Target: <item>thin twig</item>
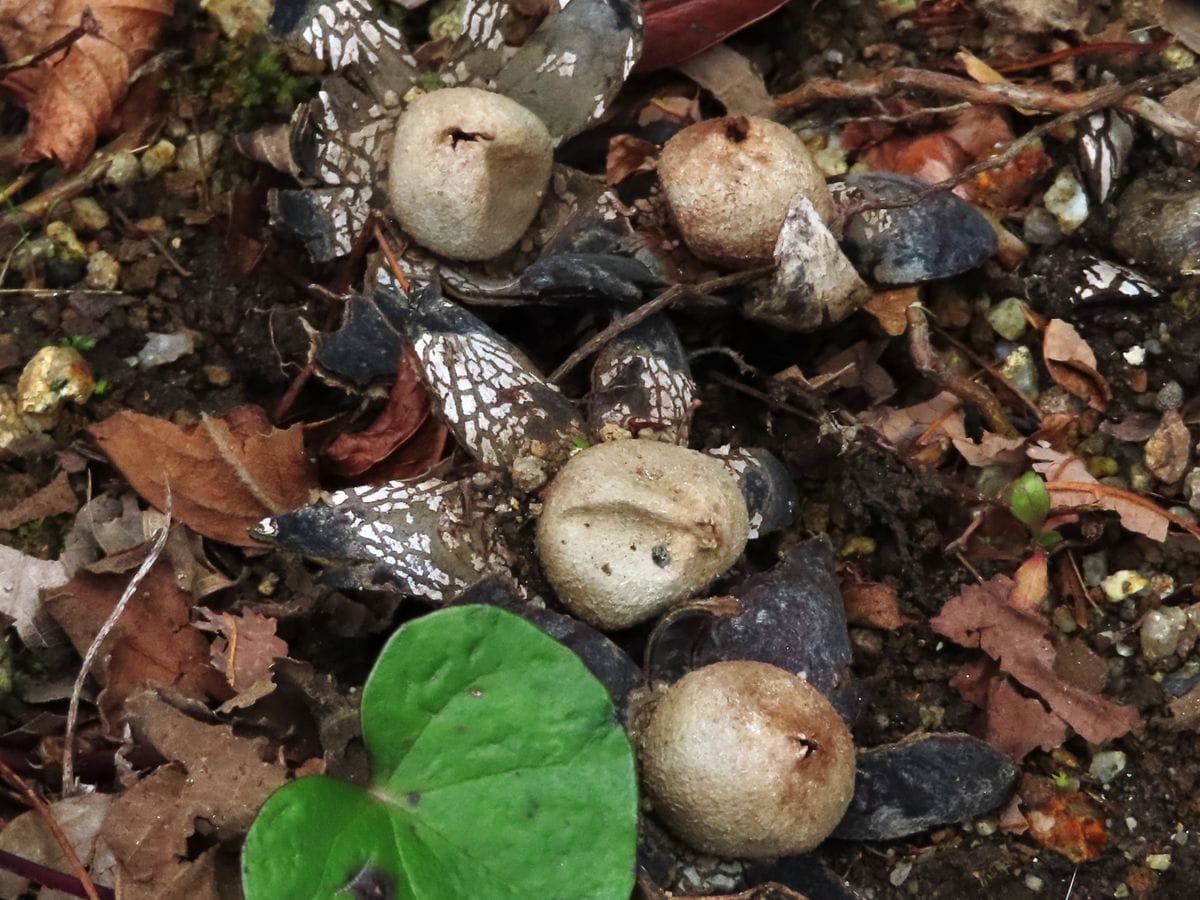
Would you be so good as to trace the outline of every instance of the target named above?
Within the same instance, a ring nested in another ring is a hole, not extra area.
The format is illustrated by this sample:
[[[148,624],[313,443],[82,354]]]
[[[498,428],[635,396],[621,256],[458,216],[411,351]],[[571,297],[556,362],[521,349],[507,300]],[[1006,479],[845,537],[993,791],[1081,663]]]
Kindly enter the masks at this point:
[[[0,850],[0,867],[22,878],[35,882],[44,888],[78,897],[89,897],[83,884],[76,878],[49,867],[4,850]],[[100,900],[115,900],[115,892],[110,888],[100,885],[94,885],[94,889]]]
[[[140,229],[118,208],[114,207],[112,211],[121,223],[129,232],[138,234],[149,239],[170,266],[182,277],[191,278],[193,274],[180,263],[161,240],[156,236]]]
[[[1040,424],[1042,420],[1042,412],[1032,400],[1013,385],[1004,379],[997,367],[987,361],[965,344],[934,323],[933,327],[940,337],[964,355],[992,377],[1001,387],[1012,395],[1028,409],[1036,421]]]
[[[19,792],[41,818],[78,879],[88,900],[99,900],[99,896],[87,870],[64,832],[53,811],[42,797],[23,779],[0,759],[0,776]]]
[[[988,388],[954,371],[942,358],[932,346],[929,325],[923,309],[917,304],[913,304],[906,310],[910,353],[916,367],[941,387],[963,400],[977,406],[993,432],[1005,437],[1017,437],[1019,433],[1009,420],[1000,402]]]
[[[1200,143],[1200,126],[1176,115],[1139,92],[1163,85],[1195,78],[1200,70],[1196,67],[1143,78],[1126,85],[1109,86],[1085,91],[1065,92],[1042,86],[1007,83],[985,84],[950,74],[900,66],[868,79],[847,82],[826,78],[811,79],[793,90],[775,97],[776,105],[790,109],[803,108],[823,100],[848,100],[867,99],[889,95],[902,88],[921,89],[956,97],[979,104],[999,104],[1053,113],[1072,113],[1083,107],[1098,103],[1103,107],[1114,106],[1145,121],[1171,137],[1191,143]]]
[[[72,45],[85,36],[96,36],[100,34],[100,25],[90,8],[85,7],[80,16],[79,24],[43,49],[27,56],[0,65],[0,75],[7,75],[18,70],[34,67],[60,51],[70,49]]]
[[[617,336],[631,329],[655,314],[663,311],[677,301],[694,294],[708,294],[724,288],[748,282],[769,272],[773,267],[759,268],[725,275],[692,285],[676,284],[664,290],[651,300],[611,323],[574,351],[549,377],[550,383],[557,383],[583,361],[599,351]]]
[[[102,645],[114,627],[141,583],[162,554],[170,529],[172,510],[172,491],[168,483],[165,490],[164,514],[165,519],[156,540],[149,553],[129,582],[119,600],[98,632],[85,654],[70,697],[65,733],[63,756],[63,796],[70,796],[76,789],[74,774],[74,735],[83,686]]]

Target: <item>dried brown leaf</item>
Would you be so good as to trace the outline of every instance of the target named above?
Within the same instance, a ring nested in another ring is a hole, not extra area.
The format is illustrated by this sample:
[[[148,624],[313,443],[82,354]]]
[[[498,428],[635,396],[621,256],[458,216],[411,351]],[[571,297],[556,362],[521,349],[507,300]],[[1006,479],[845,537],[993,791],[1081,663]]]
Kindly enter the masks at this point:
[[[32,520],[65,513],[73,513],[78,509],[79,505],[74,493],[70,487],[67,472],[60,472],[55,479],[32,495],[0,511],[0,530],[11,530]]]
[[[48,157],[71,169],[84,164],[121,99],[125,96],[133,70],[154,52],[163,24],[173,11],[172,0],[57,0],[51,5],[10,0],[0,3],[0,42],[10,59],[32,53],[50,45],[79,26],[85,10],[90,10],[99,25],[99,33],[85,36],[36,67],[13,72],[0,84],[30,111],[30,121],[19,161],[30,163]]]
[[[1014,588],[1010,601],[1015,608],[1027,612],[1037,614],[1049,596],[1048,556],[1044,550],[1037,550],[1019,566],[1014,576]]]
[[[702,53],[676,66],[678,70],[709,92],[725,107],[725,114],[777,118],[780,112],[766,88],[762,75],[748,58],[724,43],[714,45]]]
[[[106,886],[112,886],[111,856],[101,851],[102,860],[96,859],[96,837],[113,798],[107,794],[90,794],[63,799],[49,803],[51,811],[71,846],[89,871],[94,883]],[[31,809],[17,816],[7,823],[0,832],[0,849],[41,865],[63,872],[71,871],[71,866],[48,827],[43,816]],[[0,871],[0,897],[20,897],[33,890],[28,880],[10,872]],[[54,895],[45,890],[39,895],[42,899]]]
[[[952,443],[970,466],[981,467],[997,465],[1010,465],[1020,462],[1024,457],[1024,449],[1027,439],[1020,436],[1008,437],[985,430],[977,442],[965,437],[952,439]]]
[[[862,308],[876,318],[885,333],[891,336],[899,336],[907,331],[907,308],[918,300],[919,292],[915,286],[875,292]]]
[[[178,586],[173,568],[162,560],[150,570],[102,646],[93,674],[106,687],[100,704],[110,720],[127,696],[147,685],[171,686],[186,696],[202,700],[227,698],[230,692],[220,674],[210,666],[208,641],[190,623],[191,597]],[[82,569],[66,584],[44,595],[47,609],[64,630],[80,654],[85,653],[117,603],[130,578],[125,574],[98,574]]]
[[[610,140],[606,158],[606,184],[611,185],[619,184],[637,171],[651,168],[660,151],[659,146],[648,141],[624,133],[613,136]]]
[[[910,622],[900,610],[896,590],[892,587],[882,583],[863,581],[856,573],[846,570],[841,573],[840,588],[847,619],[850,623],[868,626],[884,630],[895,630]]]
[[[239,546],[257,546],[247,530],[264,517],[300,507],[311,500],[316,487],[315,474],[305,452],[300,425],[283,431],[270,426],[260,408],[248,406],[231,411],[225,418],[206,417],[197,425],[185,428],[164,420],[124,410],[89,429],[101,448],[142,497],[159,509],[164,509],[167,484],[172,492],[175,518],[202,535]]]
[[[1084,400],[1094,409],[1103,412],[1112,398],[1112,391],[1106,380],[1098,371],[1096,358],[1092,349],[1071,325],[1061,319],[1052,319],[1047,325],[1043,333],[1043,358],[1052,378],[1070,393]]]
[[[1064,682],[1054,670],[1056,651],[1046,636],[1048,627],[1042,619],[1014,607],[1010,601],[1015,582],[1007,576],[997,575],[982,584],[968,586],[948,602],[930,624],[935,631],[964,646],[980,648],[997,662],[1001,669],[1041,696],[1053,711],[1088,741],[1099,744],[1125,734],[1141,722],[1136,709],[1118,704]]]
[[[858,416],[862,422],[876,430],[892,447],[903,448],[914,443],[924,443],[940,439],[966,438],[966,434],[960,400],[952,393],[945,390],[929,400],[900,409],[884,406],[870,408]]]

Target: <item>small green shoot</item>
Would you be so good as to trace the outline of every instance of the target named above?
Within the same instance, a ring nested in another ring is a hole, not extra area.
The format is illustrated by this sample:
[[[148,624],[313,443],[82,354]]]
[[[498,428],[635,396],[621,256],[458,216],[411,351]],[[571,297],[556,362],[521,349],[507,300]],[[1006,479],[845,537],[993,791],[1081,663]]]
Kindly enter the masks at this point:
[[[626,900],[633,888],[638,800],[633,753],[604,687],[572,652],[522,618],[492,606],[459,606],[435,612],[406,624],[386,645],[362,692],[362,736],[372,760],[373,780],[367,789],[323,776],[304,777],[285,786],[267,799],[247,837],[241,858],[245,900],[325,900],[368,895],[419,898],[494,898],[500,900],[582,897]]]
[[[77,351],[83,353],[91,350],[96,346],[97,340],[93,337],[82,335],[70,335],[63,337],[60,341],[60,345]]]
[[[1046,531],[1043,527],[1051,509],[1051,497],[1043,479],[1035,472],[1026,472],[1013,482],[1009,494],[1009,507],[1014,516],[1029,528],[1035,544],[1040,547],[1048,549],[1062,542],[1063,536],[1057,531]]]

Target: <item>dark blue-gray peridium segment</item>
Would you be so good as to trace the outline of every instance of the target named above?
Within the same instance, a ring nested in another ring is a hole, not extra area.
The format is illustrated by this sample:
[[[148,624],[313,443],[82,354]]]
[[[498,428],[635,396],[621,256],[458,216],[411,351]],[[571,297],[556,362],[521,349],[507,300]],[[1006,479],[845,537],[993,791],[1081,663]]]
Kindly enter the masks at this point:
[[[395,377],[402,357],[404,343],[402,315],[408,303],[394,283],[378,287],[368,296],[354,294],[347,300],[342,325],[338,330],[316,336],[313,360],[319,369],[337,380],[362,390],[374,382]]]
[[[641,52],[643,25],[639,4],[634,0],[569,0],[561,11],[548,17],[525,44],[506,62],[495,78],[496,90],[530,109],[542,119],[553,138],[559,140],[575,135],[606,113],[610,102],[616,96]]]
[[[842,247],[860,274],[881,284],[914,284],[954,276],[978,267],[995,253],[998,236],[986,218],[973,206],[948,190],[936,190],[914,203],[915,198],[930,190],[930,185],[915,178],[897,174],[869,173],[852,175],[830,187],[839,216],[846,216]],[[861,205],[884,207],[853,212]]]
[[[858,751],[855,790],[848,812],[831,836],[847,840],[892,840],[940,825],[970,820],[1002,806],[1013,794],[1018,769],[1009,759],[985,742],[964,734],[915,735],[895,743]]]
[[[844,608],[834,568],[833,548],[825,537],[815,537],[796,545],[770,570],[749,577],[727,591],[739,600],[743,610],[738,616],[716,619],[697,643],[693,658],[696,667],[724,660],[750,660],[768,663],[803,677],[829,699],[847,722],[852,722],[862,702],[850,674],[852,654]]]

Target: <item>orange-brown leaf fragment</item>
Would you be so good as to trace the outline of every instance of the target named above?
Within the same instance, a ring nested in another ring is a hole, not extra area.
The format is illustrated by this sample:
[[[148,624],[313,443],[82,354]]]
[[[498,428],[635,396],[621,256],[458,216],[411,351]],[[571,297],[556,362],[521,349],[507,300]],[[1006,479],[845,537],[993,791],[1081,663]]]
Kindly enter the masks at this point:
[[[170,0],[55,0],[48,16],[29,13],[31,4],[10,0],[0,5],[0,42],[10,60],[48,47],[80,25],[85,10],[90,10],[98,25],[99,33],[85,35],[65,50],[50,57],[35,68],[18,70],[7,77],[0,85],[30,111],[30,121],[18,161],[28,163],[48,157],[71,169],[85,163],[120,100],[125,96],[133,71],[153,53],[163,26],[174,9]]]
[[[233,410],[224,418],[205,417],[196,426],[180,427],[168,421],[124,410],[89,429],[103,451],[142,497],[161,510],[165,508],[166,486],[172,491],[173,516],[201,535],[239,546],[257,546],[247,530],[264,517],[308,504],[316,487],[316,475],[306,454],[300,425],[284,430],[272,428],[259,407],[246,406]]]
[[[225,676],[227,682],[234,691],[244,691],[261,679],[270,678],[271,663],[277,658],[287,657],[288,644],[276,635],[276,620],[247,609],[243,614],[216,612],[201,606],[200,611],[208,622],[197,626],[220,635],[212,644],[211,651],[213,667]]]
[[[850,623],[878,628],[884,630],[896,630],[909,622],[900,610],[896,590],[887,584],[864,581],[855,574],[848,571],[841,574],[840,587],[847,619]]]

